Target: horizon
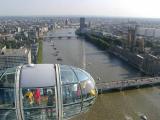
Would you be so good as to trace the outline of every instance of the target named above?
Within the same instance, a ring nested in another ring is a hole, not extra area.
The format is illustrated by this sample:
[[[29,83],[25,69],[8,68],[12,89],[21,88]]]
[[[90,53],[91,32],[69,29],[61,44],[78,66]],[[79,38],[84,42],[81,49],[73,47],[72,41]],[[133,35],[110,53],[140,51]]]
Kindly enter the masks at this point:
[[[118,0],[120,1],[114,0],[66,0],[68,1],[62,0],[26,0],[28,1],[22,0],[14,0],[12,1],[8,0],[4,0],[6,1],[1,1],[0,8],[0,16],[79,16],[100,17],[106,17],[135,18],[151,18],[155,19],[160,18],[160,14],[159,13],[160,9],[159,7],[160,1],[156,0],[147,0],[149,1],[143,0]]]
[[[141,17],[127,16],[104,16],[92,15],[94,16],[88,15],[0,15],[0,17],[76,17],[74,18],[78,17],[77,18],[81,17],[90,18],[113,18],[128,19],[156,19],[160,20],[160,18],[159,17],[155,18],[157,17],[154,18],[150,17],[151,18],[147,17]]]

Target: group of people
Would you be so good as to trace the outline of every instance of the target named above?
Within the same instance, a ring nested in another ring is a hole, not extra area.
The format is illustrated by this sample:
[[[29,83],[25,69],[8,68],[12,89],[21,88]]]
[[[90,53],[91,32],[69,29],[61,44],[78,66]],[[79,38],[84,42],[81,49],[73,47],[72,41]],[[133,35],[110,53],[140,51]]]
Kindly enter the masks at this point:
[[[32,105],[34,103],[38,105],[40,105],[40,101],[41,97],[40,92],[40,88],[36,88],[36,90],[32,90],[28,89],[28,90],[24,96],[25,97],[26,97],[30,105]]]
[[[26,112],[26,117],[28,117],[32,116],[31,113],[35,117],[43,116],[45,120],[45,117],[52,118],[56,117],[56,105],[55,96],[55,92],[53,88],[37,88],[35,89],[24,89],[23,94],[24,92],[24,99],[23,103],[24,101],[24,106],[26,107],[45,107],[43,108],[36,108],[36,112],[34,111],[35,109],[31,112],[30,110]],[[28,105],[29,103],[29,106]]]
[[[54,105],[55,101],[55,93],[54,95],[53,90],[52,90],[47,91],[47,89],[43,89],[43,90],[42,94],[40,88],[35,88],[37,89],[30,89],[32,90],[28,89],[27,88],[27,92],[25,92],[24,97],[27,102],[31,105],[35,104],[33,105],[39,105],[44,103],[45,104],[48,106],[54,106],[55,104]]]

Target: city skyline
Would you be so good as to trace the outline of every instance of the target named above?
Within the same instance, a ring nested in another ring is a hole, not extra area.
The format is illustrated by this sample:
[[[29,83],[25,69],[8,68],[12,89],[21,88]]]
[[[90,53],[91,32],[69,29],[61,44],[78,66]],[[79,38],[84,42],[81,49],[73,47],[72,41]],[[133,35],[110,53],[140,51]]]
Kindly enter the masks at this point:
[[[156,0],[147,0],[149,1],[141,0],[118,0],[120,1],[114,0],[75,0],[46,0],[26,0],[28,1],[22,0],[15,0],[13,1],[7,0],[3,1],[1,1],[0,8],[0,16],[101,16],[106,17],[104,16],[117,17],[133,17],[156,18],[160,18],[160,14],[158,12],[160,9],[158,5],[159,5],[160,1]]]

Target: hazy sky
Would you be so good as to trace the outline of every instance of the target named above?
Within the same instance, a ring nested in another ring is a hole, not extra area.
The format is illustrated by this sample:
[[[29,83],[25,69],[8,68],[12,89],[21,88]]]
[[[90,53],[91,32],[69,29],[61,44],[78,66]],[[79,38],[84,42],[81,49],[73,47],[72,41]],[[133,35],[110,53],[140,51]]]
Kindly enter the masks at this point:
[[[86,15],[93,16],[114,16],[135,17],[143,17],[160,18],[160,0],[0,0],[0,14],[1,16],[5,16],[12,15],[12,16],[17,15],[44,15],[75,15],[88,16]]]

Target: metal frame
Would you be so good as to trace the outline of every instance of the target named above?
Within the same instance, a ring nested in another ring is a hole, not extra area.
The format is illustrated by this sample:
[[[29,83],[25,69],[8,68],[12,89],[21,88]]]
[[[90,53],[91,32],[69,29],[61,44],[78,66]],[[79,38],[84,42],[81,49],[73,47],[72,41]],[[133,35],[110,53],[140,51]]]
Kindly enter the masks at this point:
[[[63,104],[62,89],[61,76],[60,72],[60,68],[59,64],[55,64],[56,79],[56,84],[57,92],[57,96],[56,100],[57,98],[56,102],[58,109],[58,120],[62,120],[63,118]]]
[[[16,85],[15,89],[16,93],[15,95],[16,97],[15,101],[17,102],[16,109],[16,113],[18,117],[16,118],[19,120],[25,120],[24,117],[24,111],[23,106],[22,95],[21,97],[22,93],[22,90],[20,82],[21,78],[21,69],[24,67],[22,66],[20,67],[18,67],[17,71],[16,78],[15,78],[17,82],[16,81]],[[59,91],[57,86],[58,84],[57,85],[58,81],[57,83],[58,80],[56,79],[59,79],[59,75],[58,75],[59,73],[56,65],[53,65],[54,68],[55,66],[56,81],[56,85],[52,85],[49,87],[53,88],[53,86],[54,86],[55,92],[56,102],[56,117],[59,117],[56,119],[63,120],[58,116],[61,116],[60,111],[59,113],[60,109],[59,109],[61,104],[59,102]]]
[[[54,89],[55,89],[55,102],[56,102],[56,119],[58,119],[57,117],[58,117],[59,114],[58,113],[60,112],[58,110],[59,107],[58,107],[57,101],[58,102],[58,98],[57,97],[58,97],[58,91],[57,91],[57,83],[56,84]],[[56,68],[55,64],[53,67]],[[55,76],[57,76],[56,71],[55,72],[56,75]],[[56,70],[56,69],[55,69]],[[57,78],[57,77],[56,77]],[[57,81],[56,82],[57,82]]]
[[[71,66],[71,68],[73,71],[78,81],[77,85],[78,84],[79,85],[81,93],[80,97],[81,99],[81,111],[79,112],[82,112],[83,104],[84,100],[83,102],[82,89],[80,82],[80,80],[79,80],[77,75],[73,68]]]
[[[18,66],[16,70],[15,79],[15,94],[14,92],[15,96],[15,103],[17,118],[18,120],[22,120],[23,118],[22,119],[23,114],[22,116],[21,111],[20,107],[21,109],[20,105],[21,101],[20,103],[20,96],[19,92],[20,84],[20,74],[22,66]]]

